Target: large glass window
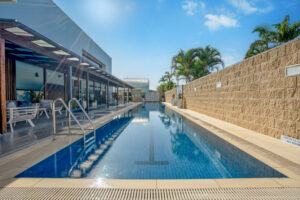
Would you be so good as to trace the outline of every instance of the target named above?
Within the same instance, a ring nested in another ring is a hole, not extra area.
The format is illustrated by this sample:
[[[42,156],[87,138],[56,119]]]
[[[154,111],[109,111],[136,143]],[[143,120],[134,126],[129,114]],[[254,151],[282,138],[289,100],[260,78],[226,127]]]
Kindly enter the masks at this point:
[[[46,73],[46,77],[47,83],[46,94],[47,92],[46,98],[49,99],[64,98],[65,94],[64,78],[64,74],[60,72],[49,70],[47,68]]]
[[[130,103],[131,101],[132,103],[132,91],[133,90],[129,89],[129,94],[128,92],[129,99],[128,97]]]
[[[113,105],[117,105],[118,101],[118,88],[117,87],[113,87],[113,95],[112,93],[113,99]]]
[[[106,84],[101,84],[101,89],[100,100],[100,104],[107,104],[107,99],[106,94],[107,90],[106,92],[106,86],[107,88]]]
[[[115,104],[114,91],[114,87],[113,86],[109,86],[108,89],[109,104],[110,106],[114,106]]]
[[[84,79],[80,78],[80,93],[79,98],[84,108],[88,107],[87,106],[86,95],[86,79]]]
[[[97,102],[95,98],[94,89],[94,82],[92,81],[90,81],[88,82],[89,86],[88,90],[89,92],[89,107],[92,108],[97,108]]]
[[[97,106],[97,107],[101,105],[101,84],[99,82],[95,82],[95,99]]]
[[[17,100],[19,100],[32,101],[33,97],[39,95],[39,96],[43,96],[43,68],[30,64],[18,61],[16,61],[16,90]]]
[[[72,96],[75,98],[79,99],[79,82],[80,84],[78,77],[74,76],[72,78]]]
[[[123,104],[124,102],[124,98],[125,100],[124,95],[124,89],[125,88],[119,87],[118,92],[118,102],[119,104]]]

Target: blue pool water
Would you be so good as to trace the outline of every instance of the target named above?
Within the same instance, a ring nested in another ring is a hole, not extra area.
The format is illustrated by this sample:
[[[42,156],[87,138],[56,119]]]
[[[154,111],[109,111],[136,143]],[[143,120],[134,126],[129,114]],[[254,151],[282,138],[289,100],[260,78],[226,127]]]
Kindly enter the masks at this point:
[[[166,108],[162,104],[156,103],[146,103],[145,105],[131,111],[113,120],[97,130],[96,142],[85,149],[83,147],[83,139],[79,140],[68,146],[18,175],[17,177],[44,177],[51,178],[58,177],[62,178],[67,177],[74,177],[75,171],[80,172],[79,176],[83,178],[135,179],[206,179],[229,178],[272,177],[285,177],[280,173],[201,127],[186,119],[180,115]],[[90,155],[94,155],[97,150],[104,150],[97,159],[91,162],[89,167],[85,169],[79,167],[89,159]]]

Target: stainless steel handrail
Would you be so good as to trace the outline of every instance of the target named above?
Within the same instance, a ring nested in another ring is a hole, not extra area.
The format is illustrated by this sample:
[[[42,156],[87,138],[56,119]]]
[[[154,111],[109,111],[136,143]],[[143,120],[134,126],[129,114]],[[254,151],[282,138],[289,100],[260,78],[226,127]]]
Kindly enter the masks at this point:
[[[85,145],[85,133],[84,129],[80,123],[77,119],[76,117],[65,103],[63,99],[62,98],[58,98],[54,100],[52,106],[53,125],[53,139],[55,139],[56,131],[56,121],[55,108],[55,104],[58,102],[62,103],[62,104],[65,108],[68,113],[69,111],[69,117],[71,117],[72,115],[72,117],[77,124],[80,128],[82,131],[84,143]],[[69,127],[69,134],[70,132],[70,125]]]
[[[73,101],[77,102],[76,103],[87,118],[92,127],[94,134],[94,140],[96,137],[96,133],[94,125],[88,114],[87,114],[85,110],[82,106],[78,100],[79,99],[73,98],[69,100],[68,105],[69,110],[73,109],[71,107],[72,100]],[[71,126],[71,122],[70,111],[69,113],[69,131]]]

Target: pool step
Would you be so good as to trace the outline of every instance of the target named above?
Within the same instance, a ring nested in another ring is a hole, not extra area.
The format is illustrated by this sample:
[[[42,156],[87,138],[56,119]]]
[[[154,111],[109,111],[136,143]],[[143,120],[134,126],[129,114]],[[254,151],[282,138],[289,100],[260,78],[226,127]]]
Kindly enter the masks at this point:
[[[71,174],[71,178],[80,178],[82,174],[81,170],[75,169],[77,170],[73,170]]]
[[[94,136],[92,136],[85,141],[85,145],[84,161],[77,165],[76,169],[73,170],[70,175],[71,178],[78,178],[82,177],[83,174],[87,174],[86,173],[99,158],[99,156],[103,154],[105,150],[109,147],[118,135],[116,133],[110,136],[103,140],[104,144],[99,142],[100,148],[96,149],[93,154],[89,155],[87,154],[92,151],[95,146],[92,145],[94,145],[96,141]],[[85,156],[88,156],[87,159]]]
[[[108,146],[109,145],[104,144],[100,146],[100,149],[105,150]]]
[[[93,154],[89,156],[88,159],[89,161],[94,162],[99,158],[99,155],[95,154]]]
[[[105,142],[105,146],[106,144],[107,146],[111,144],[113,142],[109,140]]]
[[[92,161],[85,161],[79,165],[79,168],[83,171],[84,175],[88,169],[90,169],[93,163]]]
[[[95,149],[95,154],[100,155],[104,152],[104,149],[97,149],[96,151]]]

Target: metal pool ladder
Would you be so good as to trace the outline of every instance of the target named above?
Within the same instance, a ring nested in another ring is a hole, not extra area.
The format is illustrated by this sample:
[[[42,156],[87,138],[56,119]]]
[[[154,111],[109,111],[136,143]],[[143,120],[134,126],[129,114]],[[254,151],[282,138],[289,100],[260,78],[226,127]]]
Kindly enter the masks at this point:
[[[84,144],[88,143],[93,140],[94,142],[96,139],[96,134],[95,127],[91,119],[82,106],[78,100],[79,99],[73,98],[69,100],[68,105],[69,110],[72,110],[71,103],[74,102],[78,105],[80,109],[83,113],[90,125],[90,128],[86,128],[86,130],[91,131],[93,131],[93,135],[94,136],[90,137],[87,141],[84,136]],[[69,131],[71,128],[71,114],[69,111]]]
[[[83,108],[82,107],[77,99],[74,98],[69,101],[69,106],[67,106],[62,98],[59,98],[54,100],[52,105],[53,127],[53,139],[55,139],[56,134],[57,136],[56,127],[56,118],[55,111],[56,103],[59,102],[61,103],[66,110],[66,111],[69,115],[68,116],[69,125],[68,128],[68,132],[69,136],[71,133],[71,129],[75,130],[79,130],[81,131],[81,135],[83,135],[84,145],[85,148],[86,144],[87,143],[93,140],[94,142],[96,138],[94,125],[93,124],[90,118]],[[72,111],[70,106],[71,102],[71,101],[75,101],[78,105],[81,110],[87,118],[92,128],[84,128]],[[94,135],[87,140],[86,139],[86,134],[88,134],[92,129],[94,133]],[[80,128],[71,127],[71,118],[74,120],[79,127]],[[63,135],[65,134],[61,134],[59,135]]]

